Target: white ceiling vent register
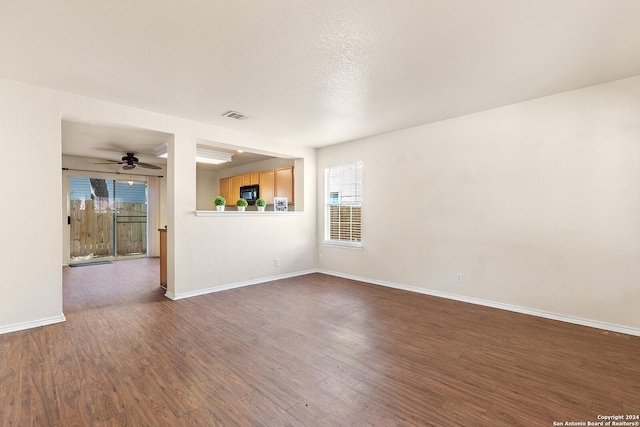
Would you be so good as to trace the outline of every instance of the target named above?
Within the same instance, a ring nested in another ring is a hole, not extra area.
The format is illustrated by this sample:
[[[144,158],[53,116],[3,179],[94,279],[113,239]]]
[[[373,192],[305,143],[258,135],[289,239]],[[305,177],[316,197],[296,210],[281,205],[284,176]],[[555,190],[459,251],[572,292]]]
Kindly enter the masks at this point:
[[[223,116],[239,120],[244,120],[248,118],[249,117],[245,115],[235,111],[229,111],[221,115]]]

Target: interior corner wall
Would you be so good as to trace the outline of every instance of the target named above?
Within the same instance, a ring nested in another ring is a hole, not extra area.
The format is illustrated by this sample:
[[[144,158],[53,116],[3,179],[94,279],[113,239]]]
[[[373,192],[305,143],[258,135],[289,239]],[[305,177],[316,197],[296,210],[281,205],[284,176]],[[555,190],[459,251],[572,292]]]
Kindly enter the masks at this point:
[[[61,126],[59,108],[54,100],[42,96],[45,90],[27,85],[19,85],[0,79],[0,139],[4,153],[13,160],[4,162],[0,172],[2,207],[0,214],[0,267],[2,296],[0,300],[0,333],[56,322],[64,320],[62,309],[61,233],[60,228],[62,207],[61,148],[60,142]]]
[[[295,156],[304,160],[304,167],[300,172],[302,176],[296,175],[296,183],[303,183],[303,188],[299,188],[296,197],[301,196],[301,204],[309,208],[303,212],[293,212],[276,215],[228,215],[196,216],[189,210],[182,218],[181,238],[183,247],[175,247],[189,256],[182,261],[181,276],[176,278],[175,298],[182,298],[232,287],[255,283],[266,279],[273,279],[315,271],[317,266],[316,225],[316,167],[316,149],[300,149]],[[280,259],[277,266],[274,262],[275,258]]]
[[[359,160],[363,161],[363,251],[355,251],[319,245],[320,270],[454,296],[517,307],[640,330],[640,313],[632,304],[640,299],[640,100],[640,76],[631,78],[529,101],[471,115],[320,149],[318,155],[318,236],[321,243],[325,218],[323,180],[324,168]],[[463,283],[455,281],[458,273],[463,274]]]
[[[255,150],[263,150],[303,159],[311,166],[316,162],[316,150],[289,145],[260,136],[204,124],[135,108],[4,79],[0,79],[0,139],[6,152],[20,161],[7,162],[0,171],[1,195],[9,208],[0,209],[0,219],[5,225],[0,232],[0,262],[2,297],[0,301],[0,334],[56,322],[64,320],[62,283],[63,233],[68,232],[63,219],[63,201],[61,135],[61,120],[110,124],[160,131],[173,136],[174,159],[170,159],[160,194],[160,226],[168,225],[168,290],[177,297],[192,296],[217,290],[314,271],[316,267],[315,202],[315,166],[304,167],[305,206],[312,206],[312,211],[287,215],[196,217],[196,184],[195,143],[200,138]],[[273,257],[280,257],[281,263],[275,267]]]

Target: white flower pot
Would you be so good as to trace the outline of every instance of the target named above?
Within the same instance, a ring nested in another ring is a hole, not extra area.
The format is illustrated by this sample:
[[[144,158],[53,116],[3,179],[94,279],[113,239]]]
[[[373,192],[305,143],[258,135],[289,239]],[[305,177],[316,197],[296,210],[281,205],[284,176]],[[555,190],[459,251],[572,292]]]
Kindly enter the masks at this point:
[[[259,212],[264,212],[265,210],[265,206],[258,206],[257,208]]]
[[[220,211],[224,211],[225,206],[223,205],[219,206],[221,205],[217,206],[216,205],[216,210],[220,212]]]
[[[245,206],[237,206],[237,210],[240,212],[244,212],[245,210]]]

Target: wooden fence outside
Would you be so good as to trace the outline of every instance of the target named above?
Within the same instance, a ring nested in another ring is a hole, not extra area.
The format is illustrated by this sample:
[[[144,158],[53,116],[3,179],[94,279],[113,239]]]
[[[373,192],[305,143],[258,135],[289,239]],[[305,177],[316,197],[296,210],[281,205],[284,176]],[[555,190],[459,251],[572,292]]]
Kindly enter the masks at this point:
[[[71,220],[70,229],[71,259],[113,255],[113,207],[105,200],[91,200],[83,201],[73,199],[70,203],[70,212]],[[146,221],[147,209],[146,204],[117,202],[116,242],[118,255],[145,254],[147,249]]]

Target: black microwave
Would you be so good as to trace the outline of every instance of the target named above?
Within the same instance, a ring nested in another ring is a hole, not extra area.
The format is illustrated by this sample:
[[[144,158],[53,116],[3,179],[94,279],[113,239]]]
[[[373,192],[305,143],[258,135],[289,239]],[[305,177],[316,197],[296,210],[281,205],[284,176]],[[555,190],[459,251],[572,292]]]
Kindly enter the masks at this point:
[[[249,205],[254,205],[256,200],[259,198],[259,185],[254,185],[240,186],[240,198],[246,199]]]

